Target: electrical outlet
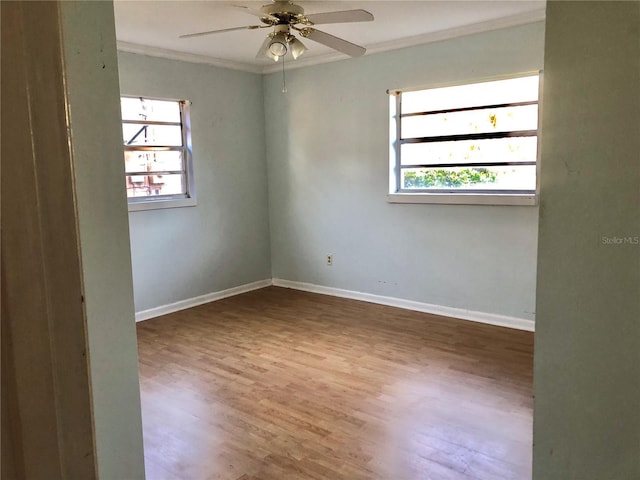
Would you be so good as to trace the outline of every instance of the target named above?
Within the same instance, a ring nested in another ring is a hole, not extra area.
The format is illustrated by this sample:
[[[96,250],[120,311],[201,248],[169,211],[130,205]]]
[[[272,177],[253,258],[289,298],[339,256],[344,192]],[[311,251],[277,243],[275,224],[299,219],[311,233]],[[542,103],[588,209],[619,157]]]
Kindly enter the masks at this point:
[[[333,265],[333,255],[331,254],[327,254],[326,259],[326,265],[331,266]]]

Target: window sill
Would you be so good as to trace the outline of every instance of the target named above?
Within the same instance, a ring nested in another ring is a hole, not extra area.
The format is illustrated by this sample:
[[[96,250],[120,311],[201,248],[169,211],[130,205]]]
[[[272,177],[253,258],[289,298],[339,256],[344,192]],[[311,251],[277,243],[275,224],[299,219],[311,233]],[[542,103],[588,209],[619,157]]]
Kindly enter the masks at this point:
[[[418,194],[406,193],[391,193],[387,195],[387,203],[426,204],[474,205],[501,205],[524,206],[533,206],[537,205],[537,198],[535,194],[475,194],[471,193],[467,194],[459,193],[444,194],[438,193],[422,193]]]
[[[132,202],[128,203],[128,211],[131,212],[149,210],[165,209],[170,208],[190,207],[198,205],[195,198],[185,198],[183,199],[166,199]]]

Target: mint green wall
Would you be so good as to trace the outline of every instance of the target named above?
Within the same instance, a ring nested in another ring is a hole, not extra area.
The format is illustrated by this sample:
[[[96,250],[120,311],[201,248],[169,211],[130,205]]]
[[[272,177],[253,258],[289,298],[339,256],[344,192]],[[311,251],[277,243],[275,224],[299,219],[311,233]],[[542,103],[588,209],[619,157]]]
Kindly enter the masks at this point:
[[[506,315],[530,320],[534,319],[537,234],[537,207],[421,205],[390,204],[385,200],[388,189],[388,128],[389,102],[386,89],[467,81],[543,68],[544,23],[537,23],[433,43],[426,45],[294,70],[287,72],[288,94],[282,95],[282,73],[267,74],[264,84],[272,262],[273,277],[483,312]],[[324,255],[334,254],[334,266],[326,267]]]
[[[640,2],[553,2],[547,4],[541,195],[539,230],[535,371],[534,440],[534,479],[539,480],[640,480],[640,56]]]
[[[262,92],[262,79],[260,75],[203,65],[119,52],[120,81],[122,94],[167,98],[186,99],[192,101],[191,110],[193,154],[198,205],[191,207],[135,212],[129,212],[136,312],[264,279],[271,278],[266,166],[264,148],[264,116]]]
[[[137,351],[125,191],[122,179],[122,163],[117,161],[122,155],[119,103],[118,68],[112,2],[60,2],[71,136],[72,157],[75,183],[89,350],[89,359],[98,473],[101,480],[144,479],[143,449]]]

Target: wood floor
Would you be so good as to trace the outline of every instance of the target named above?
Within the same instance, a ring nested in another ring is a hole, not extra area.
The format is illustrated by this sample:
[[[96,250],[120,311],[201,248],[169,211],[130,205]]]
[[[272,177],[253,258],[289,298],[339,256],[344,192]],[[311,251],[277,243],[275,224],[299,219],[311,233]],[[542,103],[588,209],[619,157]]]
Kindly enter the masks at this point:
[[[495,480],[531,478],[533,334],[366,303],[272,287],[138,323],[142,404],[147,476],[148,480],[267,479]]]

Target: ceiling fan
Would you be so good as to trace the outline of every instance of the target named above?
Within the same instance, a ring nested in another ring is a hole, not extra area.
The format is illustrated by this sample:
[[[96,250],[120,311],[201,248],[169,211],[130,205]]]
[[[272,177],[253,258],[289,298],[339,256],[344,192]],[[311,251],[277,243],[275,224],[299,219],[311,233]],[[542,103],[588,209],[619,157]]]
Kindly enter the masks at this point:
[[[313,28],[313,26],[320,24],[362,22],[375,19],[370,12],[360,9],[329,12],[305,15],[302,7],[287,0],[273,0],[270,4],[264,5],[258,9],[237,5],[232,6],[260,18],[263,25],[255,25],[236,27],[181,35],[179,38],[189,38],[246,29],[250,30],[266,28],[273,28],[272,32],[268,34],[256,57],[261,58],[266,57],[276,61],[283,57],[290,51],[294,59],[298,58],[308,49],[291,31],[295,30],[302,38],[307,38],[353,57],[361,56],[366,52],[365,48],[340,38]]]

